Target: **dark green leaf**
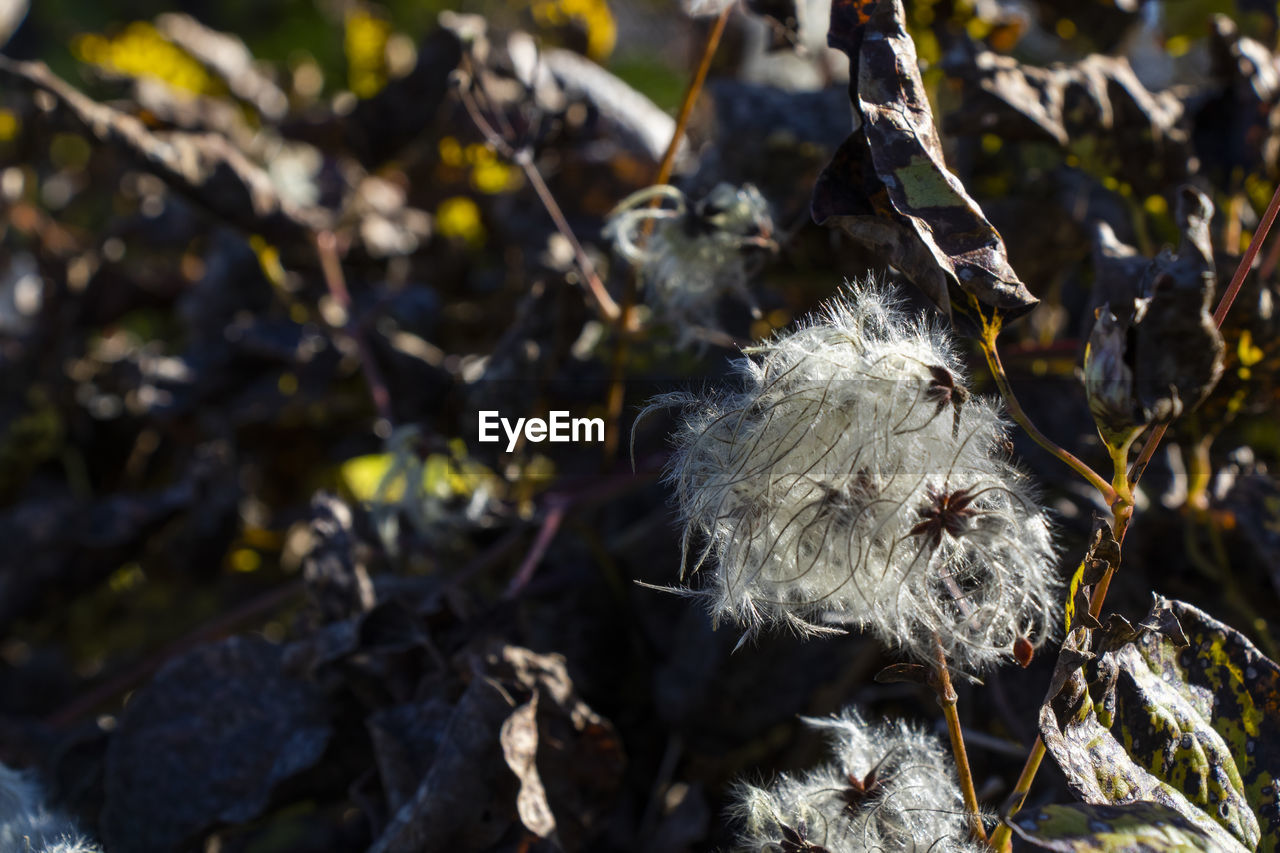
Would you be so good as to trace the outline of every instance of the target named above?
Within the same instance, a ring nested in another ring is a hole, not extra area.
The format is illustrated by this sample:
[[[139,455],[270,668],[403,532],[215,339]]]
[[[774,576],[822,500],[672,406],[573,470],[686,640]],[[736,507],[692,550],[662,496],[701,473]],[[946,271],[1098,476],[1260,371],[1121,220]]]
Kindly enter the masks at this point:
[[[1213,842],[1211,837],[1177,812],[1158,803],[1137,802],[1121,806],[1078,804],[1056,804],[1019,813],[1008,822],[1020,838],[1039,848],[1067,853],[1180,853],[1209,849]]]

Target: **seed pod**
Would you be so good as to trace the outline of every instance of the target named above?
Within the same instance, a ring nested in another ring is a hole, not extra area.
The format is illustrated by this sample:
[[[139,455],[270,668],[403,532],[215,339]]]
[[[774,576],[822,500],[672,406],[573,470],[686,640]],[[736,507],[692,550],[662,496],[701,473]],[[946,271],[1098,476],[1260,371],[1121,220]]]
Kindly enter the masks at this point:
[[[1129,359],[1133,356],[1130,344],[1132,311],[1126,312],[1123,319],[1114,313],[1109,305],[1103,305],[1096,313],[1096,320],[1085,350],[1083,377],[1089,407],[1101,437],[1112,450],[1122,447],[1147,425],[1147,419],[1136,399],[1133,372]]]

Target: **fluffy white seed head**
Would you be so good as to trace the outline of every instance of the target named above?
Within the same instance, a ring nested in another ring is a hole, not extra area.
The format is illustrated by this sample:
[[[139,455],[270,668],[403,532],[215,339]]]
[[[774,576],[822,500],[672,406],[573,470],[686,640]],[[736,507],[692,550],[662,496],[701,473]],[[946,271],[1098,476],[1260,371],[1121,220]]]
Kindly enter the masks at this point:
[[[45,805],[41,788],[32,776],[0,764],[0,851],[28,851],[32,853],[101,853],[101,848],[82,837],[72,819],[58,812],[49,810]]]
[[[797,849],[796,839],[832,853],[905,851],[909,853],[974,853],[985,848],[970,841],[962,798],[951,763],[936,739],[901,721],[868,725],[856,711],[848,710],[839,717],[805,722],[827,730],[835,761],[798,776],[783,775],[769,788],[745,785],[739,787],[733,814],[741,830],[738,847],[740,851],[774,851]]]
[[[966,394],[963,370],[946,333],[924,319],[905,316],[882,289],[854,286],[799,328],[752,349],[734,365],[739,388],[712,394],[668,394],[651,405],[684,410],[668,472],[684,525],[685,567],[708,575],[696,593],[705,597],[714,616],[739,621],[749,632],[778,623],[806,632],[829,630],[832,624],[858,624],[913,657],[932,661],[936,633],[954,665],[978,671],[1007,657],[1018,637],[1042,643],[1051,628],[1057,599],[1051,531],[1027,478],[1005,457],[1005,431],[995,404]]]
[[[645,189],[624,200],[610,217],[606,232],[620,254],[635,267],[643,288],[644,299],[659,320],[673,327],[682,346],[706,337],[708,330],[719,330],[715,307],[722,296],[730,293],[755,310],[755,301],[747,287],[749,248],[771,246],[772,223],[768,203],[753,185],[738,187],[720,183],[704,199],[692,204],[677,188],[665,185]],[[655,208],[648,205],[657,197],[671,202],[675,208]]]

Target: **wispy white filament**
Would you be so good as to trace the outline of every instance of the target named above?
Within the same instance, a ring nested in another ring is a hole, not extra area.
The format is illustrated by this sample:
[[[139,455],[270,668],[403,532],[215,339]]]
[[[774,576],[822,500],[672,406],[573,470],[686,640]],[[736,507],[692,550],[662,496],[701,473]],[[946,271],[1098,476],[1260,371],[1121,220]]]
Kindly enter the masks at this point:
[[[739,187],[719,183],[703,200],[693,203],[674,187],[663,184],[640,191],[623,201],[611,215],[606,232],[621,256],[635,267],[643,288],[643,298],[659,319],[676,330],[681,344],[696,342],[710,330],[719,330],[716,308],[721,296],[732,294],[755,311],[755,301],[747,286],[748,248],[772,245],[767,238],[773,228],[767,201],[752,184]],[[659,197],[674,204],[674,209],[647,206]]]
[[[734,815],[741,830],[737,850],[764,853],[790,849],[785,842],[799,835],[805,842],[832,853],[976,853],[986,848],[970,840],[962,798],[952,765],[936,739],[901,721],[869,725],[854,710],[847,710],[840,717],[805,721],[828,732],[835,761],[800,776],[782,776],[769,788],[744,785],[738,789]]]
[[[23,851],[27,853],[101,853],[101,848],[82,837],[73,821],[65,815],[47,808],[40,787],[31,776],[0,764],[0,851]]]
[[[695,594],[705,596],[714,617],[737,620],[750,632],[776,622],[807,632],[830,630],[833,623],[859,625],[916,658],[932,661],[935,632],[953,664],[980,671],[1008,656],[1019,636],[1039,645],[1053,626],[1057,584],[1050,530],[1027,477],[1007,459],[1004,427],[994,403],[973,397],[961,404],[964,371],[947,334],[923,318],[907,316],[875,286],[850,288],[798,328],[752,350],[734,364],[738,388],[709,394],[676,393],[660,397],[650,408],[679,407],[683,413],[668,474],[684,525],[685,567],[709,575]]]

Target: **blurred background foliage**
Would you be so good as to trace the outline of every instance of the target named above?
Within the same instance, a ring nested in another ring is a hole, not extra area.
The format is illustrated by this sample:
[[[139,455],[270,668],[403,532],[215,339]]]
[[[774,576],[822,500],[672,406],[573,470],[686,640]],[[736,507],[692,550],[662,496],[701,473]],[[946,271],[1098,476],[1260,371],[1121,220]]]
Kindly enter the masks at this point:
[[[931,695],[869,680],[888,658],[873,642],[772,638],[731,655],[735,637],[686,602],[645,588],[675,582],[681,549],[658,480],[669,425],[659,418],[638,425],[634,474],[626,443],[638,408],[654,392],[721,380],[738,345],[802,317],[851,277],[891,274],[876,254],[810,221],[814,181],[850,132],[847,61],[826,50],[822,2],[744,4],[734,14],[694,114],[675,177],[695,235],[716,231],[714,212],[696,212],[716,185],[754,183],[771,214],[771,250],[743,249],[752,306],[727,297],[714,305],[723,329],[683,347],[680,324],[653,320],[623,348],[616,329],[582,296],[585,275],[524,171],[477,128],[450,86],[465,54],[507,142],[528,150],[609,290],[622,301],[634,273],[612,250],[603,228],[612,208],[650,184],[710,23],[661,0],[220,0],[213,3],[37,0],[3,52],[32,61],[133,121],[152,148],[95,135],[65,96],[7,72],[0,90],[0,761],[41,769],[59,801],[113,849],[363,850],[393,824],[431,772],[450,712],[480,714],[485,700],[468,692],[487,677],[524,702],[528,695],[557,696],[546,740],[581,746],[586,779],[548,783],[568,849],[714,850],[728,786],[744,774],[802,766],[817,753],[796,714],[823,714],[852,701],[937,722]],[[1105,280],[1106,251],[1139,264],[1180,239],[1175,193],[1185,180],[1212,197],[1214,246],[1227,275],[1251,236],[1277,177],[1277,4],[1260,0],[916,0],[906,5],[927,88],[950,164],[1006,240],[1012,264],[1042,304],[1003,338],[1010,374],[1030,413],[1058,441],[1101,468],[1105,458],[1075,373]],[[1143,613],[1152,589],[1195,601],[1274,651],[1280,539],[1275,255],[1250,284],[1227,328],[1229,373],[1152,466],[1112,602]],[[1147,97],[1138,126],[1089,127],[1086,120],[1065,138],[990,129],[1017,109],[976,100],[968,75],[984,50],[1038,68],[1098,55],[1126,58]],[[253,741],[202,739],[201,696],[178,663],[210,671],[209,693],[244,698],[237,684],[279,675],[281,689],[264,691],[262,716],[325,730],[324,743],[303,739],[306,773],[267,779],[267,794],[230,804],[181,780],[196,776],[218,755],[268,753],[277,731]],[[994,678],[960,702],[981,740],[974,763],[989,803],[1014,779],[1047,680],[1048,662]],[[474,441],[477,409],[515,417],[566,407],[578,416],[608,416],[621,439],[606,454],[598,447],[521,446],[511,455]],[[1016,450],[1043,483],[1072,566],[1103,507],[1042,451],[1016,436]],[[150,766],[145,748],[166,700],[189,714],[191,741],[167,768]],[[511,794],[495,780],[485,803],[507,823],[479,848],[528,849]],[[554,68],[551,82],[527,74],[524,33]],[[336,234],[338,276],[316,247],[316,232]],[[1152,94],[1168,94],[1179,117],[1160,124]],[[175,814],[173,828],[143,831],[151,814]],[[262,647],[214,645],[233,635],[266,639]],[[228,74],[214,55],[252,57]],[[196,55],[234,35],[230,53]]]

